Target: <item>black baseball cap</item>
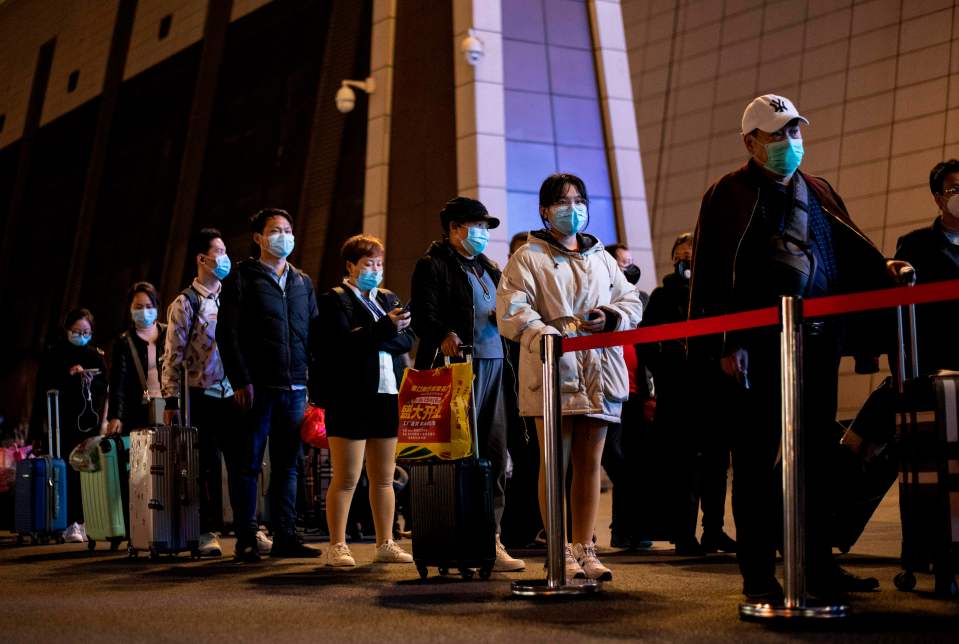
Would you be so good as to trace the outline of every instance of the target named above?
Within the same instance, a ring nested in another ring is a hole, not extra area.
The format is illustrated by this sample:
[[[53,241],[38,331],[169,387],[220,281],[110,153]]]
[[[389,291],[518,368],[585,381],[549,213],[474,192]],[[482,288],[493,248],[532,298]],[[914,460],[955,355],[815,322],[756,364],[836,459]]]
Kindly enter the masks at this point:
[[[448,201],[440,213],[440,218],[444,229],[448,229],[451,223],[457,223],[486,222],[491,230],[500,226],[500,219],[490,216],[486,208],[480,201],[466,197],[459,196]]]

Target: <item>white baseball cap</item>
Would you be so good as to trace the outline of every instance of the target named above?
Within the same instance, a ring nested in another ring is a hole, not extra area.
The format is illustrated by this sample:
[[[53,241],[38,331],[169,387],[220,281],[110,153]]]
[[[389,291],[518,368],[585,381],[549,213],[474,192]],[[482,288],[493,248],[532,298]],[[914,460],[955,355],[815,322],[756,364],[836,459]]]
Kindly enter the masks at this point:
[[[794,105],[788,98],[771,94],[767,94],[753,99],[745,109],[742,119],[742,134],[746,135],[756,129],[769,133],[775,132],[779,130],[792,120],[797,119],[809,125],[809,120],[800,115]]]

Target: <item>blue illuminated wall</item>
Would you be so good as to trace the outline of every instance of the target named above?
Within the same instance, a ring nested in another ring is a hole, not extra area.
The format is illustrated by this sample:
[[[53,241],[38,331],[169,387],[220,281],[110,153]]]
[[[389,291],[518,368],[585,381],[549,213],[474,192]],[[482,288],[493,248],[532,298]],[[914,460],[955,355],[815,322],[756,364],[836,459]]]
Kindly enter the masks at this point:
[[[538,189],[544,178],[555,171],[569,172],[584,178],[590,198],[590,232],[608,245],[617,242],[616,229],[588,12],[585,0],[502,0],[503,50],[509,234],[541,228],[538,210]]]

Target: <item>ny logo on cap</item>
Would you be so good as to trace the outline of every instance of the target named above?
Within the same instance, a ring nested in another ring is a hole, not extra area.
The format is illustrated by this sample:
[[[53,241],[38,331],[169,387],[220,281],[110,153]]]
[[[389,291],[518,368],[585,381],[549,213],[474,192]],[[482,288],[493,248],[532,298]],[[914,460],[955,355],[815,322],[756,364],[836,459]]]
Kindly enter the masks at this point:
[[[769,104],[772,109],[777,113],[784,112],[788,109],[783,99],[777,98],[772,100]]]

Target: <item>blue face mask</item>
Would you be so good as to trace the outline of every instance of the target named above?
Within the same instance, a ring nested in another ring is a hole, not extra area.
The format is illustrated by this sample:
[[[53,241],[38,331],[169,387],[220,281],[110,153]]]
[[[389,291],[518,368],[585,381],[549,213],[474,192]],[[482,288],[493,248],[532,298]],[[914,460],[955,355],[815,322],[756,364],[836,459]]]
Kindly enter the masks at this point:
[[[287,233],[274,233],[267,237],[269,252],[275,256],[282,259],[287,257],[291,254],[294,247],[294,235]]]
[[[361,291],[370,291],[380,285],[383,275],[383,271],[362,271],[356,279],[356,284]]]
[[[803,140],[789,138],[783,141],[774,142],[766,144],[767,158],[765,167],[772,172],[781,176],[790,176],[798,169],[804,155]]]
[[[90,341],[92,336],[74,332],[71,331],[67,333],[68,340],[72,345],[80,347],[86,346]]]
[[[157,318],[157,308],[146,308],[144,309],[131,309],[131,315],[135,325],[139,329],[147,328],[154,324]]]
[[[482,254],[487,247],[489,238],[489,233],[488,229],[480,227],[467,227],[467,235],[462,242],[464,248],[470,255],[475,256]]]
[[[224,255],[220,255],[215,258],[215,267],[211,270],[218,280],[222,280],[226,278],[231,270],[232,264],[230,258],[225,253]]]
[[[588,212],[586,204],[575,204],[573,205],[564,205],[556,207],[553,211],[553,217],[551,221],[551,225],[562,234],[566,236],[571,236],[582,232],[586,227],[588,220]]]

